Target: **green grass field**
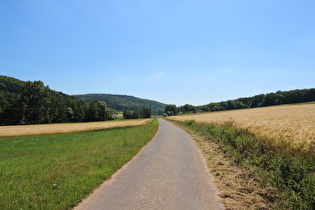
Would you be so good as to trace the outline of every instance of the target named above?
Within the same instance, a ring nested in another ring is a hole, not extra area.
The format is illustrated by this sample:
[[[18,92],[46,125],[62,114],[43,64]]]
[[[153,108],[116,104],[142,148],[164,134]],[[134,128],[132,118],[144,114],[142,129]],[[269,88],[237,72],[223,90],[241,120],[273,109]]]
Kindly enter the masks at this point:
[[[0,209],[70,209],[76,205],[97,186],[107,179],[133,157],[153,138],[157,131],[158,127],[158,123],[156,119],[146,125],[137,127],[88,132],[65,134],[9,138],[0,139]]]

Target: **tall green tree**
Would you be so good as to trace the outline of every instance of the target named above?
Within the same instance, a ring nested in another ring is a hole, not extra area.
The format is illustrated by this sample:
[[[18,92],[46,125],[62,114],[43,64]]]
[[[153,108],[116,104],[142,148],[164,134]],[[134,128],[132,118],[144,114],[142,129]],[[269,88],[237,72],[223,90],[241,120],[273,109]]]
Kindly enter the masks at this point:
[[[25,114],[25,123],[30,124],[44,123],[48,123],[52,121],[49,114],[50,110],[51,100],[50,95],[50,91],[49,87],[44,85],[45,84],[41,81],[33,81],[35,82],[28,81],[22,89],[21,92],[21,96],[20,100],[23,105],[24,105]]]
[[[138,119],[142,117],[141,112],[141,110],[139,109],[137,109],[133,111],[132,115],[132,119]]]
[[[20,100],[12,100],[11,102],[0,115],[0,124],[3,125],[11,125],[24,124],[25,119],[24,114],[24,106],[21,102]]]
[[[3,97],[3,93],[1,91],[0,93],[0,113],[4,110],[8,103],[4,96]]]
[[[67,121],[67,106],[62,102],[58,101],[58,100],[53,98],[52,101],[51,109],[50,110],[51,122],[54,123],[63,123]]]
[[[165,108],[165,113],[169,115],[169,116],[172,115],[176,115],[177,113],[177,109],[176,105],[166,105]]]
[[[111,119],[111,111],[109,107],[108,107],[104,101],[99,101],[97,102],[98,112],[98,116],[99,114],[98,119],[101,121],[103,121]]]
[[[97,121],[99,120],[99,116],[98,111],[97,101],[96,100],[91,102],[88,105],[87,111],[86,114],[86,120],[89,121]]]
[[[178,111],[181,111],[183,113],[187,113],[191,112],[192,113],[196,113],[196,107],[194,107],[194,106],[189,104],[185,104],[184,106],[179,107]]]
[[[128,109],[126,110],[124,110],[123,115],[124,119],[131,119],[132,117],[132,112]]]
[[[101,101],[93,100],[95,101],[90,102],[88,108],[86,117],[87,121],[101,121],[110,120],[111,118],[111,111],[109,107],[107,106],[105,102]]]
[[[143,111],[142,110],[143,114],[143,118],[151,118],[152,112],[151,108],[146,107],[142,109]]]

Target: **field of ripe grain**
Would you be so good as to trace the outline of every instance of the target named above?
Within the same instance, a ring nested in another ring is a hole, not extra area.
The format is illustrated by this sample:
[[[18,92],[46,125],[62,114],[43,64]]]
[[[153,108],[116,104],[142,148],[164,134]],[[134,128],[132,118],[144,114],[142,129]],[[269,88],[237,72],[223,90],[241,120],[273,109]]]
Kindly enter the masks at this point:
[[[251,109],[236,110],[189,115],[173,116],[168,118],[173,120],[180,121],[195,120],[196,122],[215,123],[221,123],[229,121],[234,121],[238,127],[247,128],[252,132],[256,134],[269,136],[275,138],[284,138],[287,140],[292,140],[292,143],[298,144],[303,143],[309,144],[311,143],[315,144],[315,104],[303,104],[301,105],[285,105]]]
[[[150,119],[143,119],[139,120],[126,120],[116,121],[94,122],[83,123],[61,124],[53,124],[31,125],[7,126],[0,126],[0,137],[7,137],[28,136],[38,135],[55,134],[68,133],[86,131],[100,130],[113,128],[126,127],[130,127],[142,125],[146,124]]]

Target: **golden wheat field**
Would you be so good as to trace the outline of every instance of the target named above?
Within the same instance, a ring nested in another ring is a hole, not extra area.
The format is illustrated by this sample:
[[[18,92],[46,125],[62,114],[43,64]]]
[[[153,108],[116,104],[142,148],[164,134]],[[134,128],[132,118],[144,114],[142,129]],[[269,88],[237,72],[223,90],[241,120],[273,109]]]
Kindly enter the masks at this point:
[[[8,126],[0,126],[0,137],[7,137],[26,136],[35,135],[54,134],[67,133],[85,131],[99,130],[113,128],[134,126],[138,126],[146,123],[151,119],[145,119],[143,120],[127,120],[117,121],[95,122],[82,123],[64,124],[53,124],[31,125]]]
[[[301,105],[287,105],[259,108],[238,110],[215,112],[199,114],[174,116],[168,118],[178,121],[195,120],[196,122],[217,123],[221,123],[233,120],[238,127],[247,128],[253,133],[261,135],[266,135],[277,138],[284,138],[291,141],[296,144],[305,143],[315,143],[315,104],[303,104]]]

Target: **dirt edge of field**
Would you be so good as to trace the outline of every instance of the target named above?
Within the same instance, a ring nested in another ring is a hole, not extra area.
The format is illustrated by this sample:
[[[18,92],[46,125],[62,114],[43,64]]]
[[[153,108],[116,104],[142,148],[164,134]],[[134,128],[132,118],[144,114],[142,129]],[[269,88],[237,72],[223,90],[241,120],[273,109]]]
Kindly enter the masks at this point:
[[[177,125],[186,131],[193,138],[195,143],[201,152],[206,163],[208,172],[215,187],[218,193],[219,202],[222,203],[227,210],[234,209],[275,209],[271,201],[276,194],[277,194],[276,189],[270,188],[259,188],[258,179],[254,174],[253,170],[247,169],[236,164],[225,155],[224,148],[217,144],[209,141],[205,138],[173,121],[167,120],[167,121]]]
[[[131,127],[143,125],[153,119],[142,119],[140,120],[128,120],[114,121],[94,122],[80,123],[58,124],[51,124],[31,125],[27,125],[5,126],[0,126],[0,138],[28,136],[45,135],[58,134],[78,132],[82,132],[100,130],[117,128],[126,127]]]

